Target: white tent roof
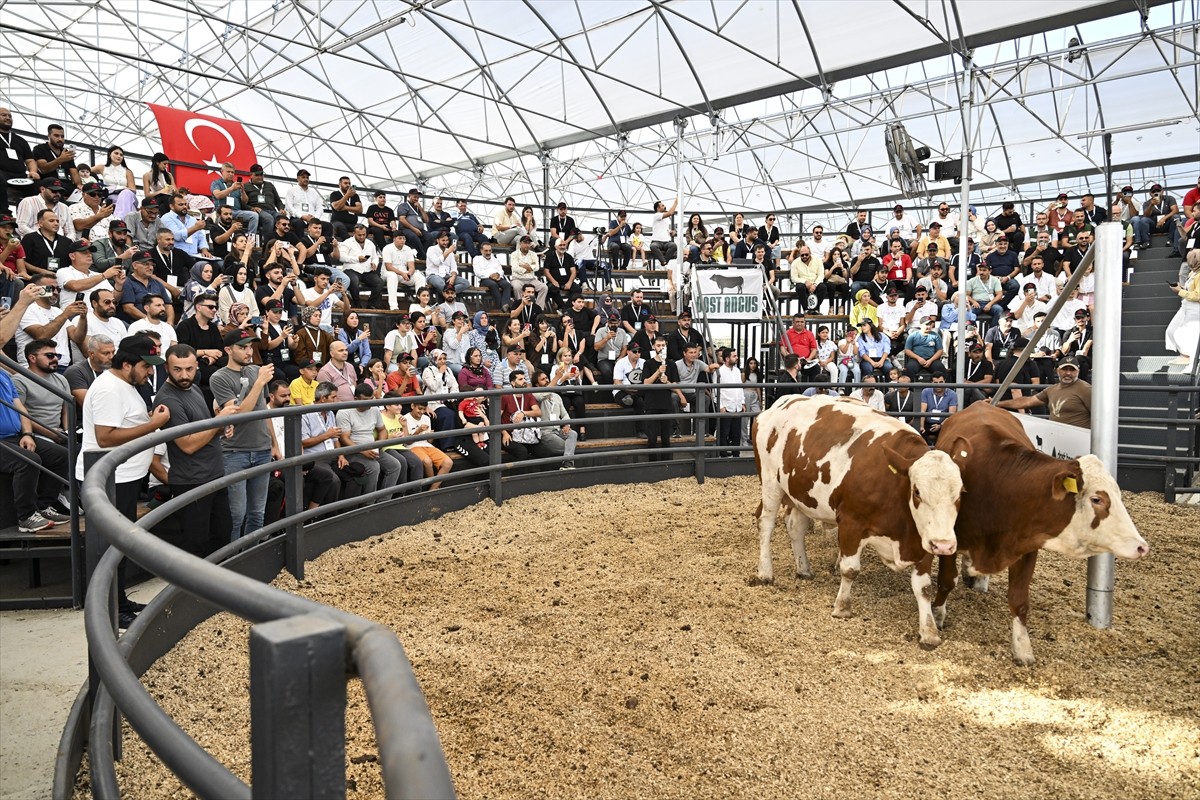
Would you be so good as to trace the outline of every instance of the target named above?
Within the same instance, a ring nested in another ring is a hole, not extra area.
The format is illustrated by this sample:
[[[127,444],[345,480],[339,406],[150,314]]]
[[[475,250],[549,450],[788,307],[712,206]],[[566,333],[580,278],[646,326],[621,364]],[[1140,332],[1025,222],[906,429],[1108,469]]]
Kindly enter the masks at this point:
[[[1116,130],[1113,157],[1120,181],[1192,183],[1200,150],[1197,119],[1198,1],[1010,0],[1002,5],[961,0],[770,1],[766,0],[337,0],[93,0],[89,2],[7,0],[0,26],[0,89],[22,130],[62,121],[73,141],[117,142],[134,153],[158,150],[157,127],[146,101],[241,120],[269,173],[291,176],[298,166],[316,167],[321,180],[348,172],[362,185],[392,189],[421,181],[432,190],[539,202],[548,181],[552,200],[599,208],[644,205],[676,188],[675,119],[686,120],[683,180],[690,205],[714,211],[792,209],[888,201],[899,195],[883,149],[883,125],[898,120],[940,160],[961,155],[961,51],[972,51],[975,67],[975,173],[985,192],[1039,194],[1041,181],[1103,190],[1101,139],[1079,137],[1101,129]],[[936,196],[952,196],[952,183],[931,188]],[[1086,49],[1072,55],[1072,37]]]

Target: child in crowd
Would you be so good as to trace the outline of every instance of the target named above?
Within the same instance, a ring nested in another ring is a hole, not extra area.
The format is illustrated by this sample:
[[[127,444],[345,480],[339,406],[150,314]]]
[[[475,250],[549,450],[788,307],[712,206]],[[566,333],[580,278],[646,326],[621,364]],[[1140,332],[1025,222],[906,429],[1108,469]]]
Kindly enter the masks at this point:
[[[630,242],[632,250],[632,261],[640,268],[646,257],[646,253],[647,243],[644,236],[641,223],[635,223],[633,226]]]

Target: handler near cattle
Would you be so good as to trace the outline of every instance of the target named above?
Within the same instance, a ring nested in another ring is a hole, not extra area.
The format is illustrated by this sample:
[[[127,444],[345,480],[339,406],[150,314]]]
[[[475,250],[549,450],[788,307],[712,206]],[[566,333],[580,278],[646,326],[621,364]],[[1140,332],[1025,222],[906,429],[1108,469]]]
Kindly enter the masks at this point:
[[[841,583],[832,614],[839,618],[851,617],[850,588],[860,569],[862,548],[871,544],[886,565],[897,571],[911,568],[911,585],[919,610],[920,646],[935,648],[941,641],[930,605],[932,556],[952,557],[956,550],[954,530],[963,485],[957,464],[945,453],[929,449],[922,437],[906,424],[850,398],[789,396],[781,398],[755,419],[752,434],[763,499],[758,511],[760,538],[759,582],[773,581],[770,542],[780,505],[787,509],[786,521],[798,577],[813,577],[803,541],[813,520],[838,523]],[[971,443],[945,434],[943,440],[954,443],[954,452],[971,452]]]
[[[954,530],[967,577],[992,575],[1008,568],[1008,601],[1012,617],[1012,651],[1015,662],[1028,667],[1035,661],[1028,632],[1029,590],[1039,548],[1079,559],[1106,553],[1137,560],[1150,551],[1124,507],[1119,487],[1098,458],[1090,454],[1074,460],[1060,460],[1036,450],[1015,415],[985,403],[977,403],[945,421],[937,449],[949,454],[961,468],[963,495]],[[938,589],[932,608],[939,624],[945,621],[945,600],[958,581],[955,555],[939,558]],[[1020,476],[1015,484],[1002,476]],[[985,577],[976,587],[986,589]]]

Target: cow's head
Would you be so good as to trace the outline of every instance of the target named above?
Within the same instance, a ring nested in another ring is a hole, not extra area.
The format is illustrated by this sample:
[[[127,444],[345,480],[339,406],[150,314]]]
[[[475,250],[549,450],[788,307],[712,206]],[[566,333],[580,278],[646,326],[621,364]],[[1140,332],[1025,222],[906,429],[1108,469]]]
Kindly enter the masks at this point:
[[[1044,544],[1042,548],[1076,558],[1084,558],[1109,552],[1121,558],[1140,559],[1149,553],[1149,547],[1136,528],[1123,503],[1118,485],[1095,455],[1086,455],[1074,462],[1065,462],[1062,469],[1055,473],[1051,490],[1053,499],[1060,502],[1073,498],[1075,510],[1067,527]]]
[[[947,454],[936,450],[927,452],[914,460],[906,458],[892,448],[887,448],[889,465],[899,474],[907,475],[909,483],[908,505],[924,550],[935,555],[951,555],[956,552],[957,542],[954,530],[963,486],[959,467]]]

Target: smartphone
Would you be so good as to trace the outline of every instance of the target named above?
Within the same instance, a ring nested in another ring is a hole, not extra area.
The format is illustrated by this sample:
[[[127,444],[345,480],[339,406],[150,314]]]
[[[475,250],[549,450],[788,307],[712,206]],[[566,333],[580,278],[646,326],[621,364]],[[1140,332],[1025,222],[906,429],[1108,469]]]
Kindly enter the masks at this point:
[[[260,316],[256,316],[249,319],[250,325],[256,327],[261,326],[263,322],[263,318]]]
[[[12,299],[8,296],[0,297],[0,309],[5,310],[11,310],[12,303]]]
[[[1174,281],[1166,281],[1167,285],[1172,288],[1174,289],[1178,288],[1178,282]]]
[[[78,292],[75,296],[74,302],[83,302],[85,298],[85,292]]]

